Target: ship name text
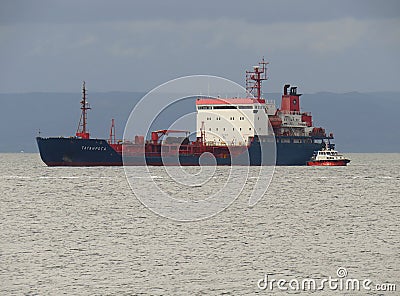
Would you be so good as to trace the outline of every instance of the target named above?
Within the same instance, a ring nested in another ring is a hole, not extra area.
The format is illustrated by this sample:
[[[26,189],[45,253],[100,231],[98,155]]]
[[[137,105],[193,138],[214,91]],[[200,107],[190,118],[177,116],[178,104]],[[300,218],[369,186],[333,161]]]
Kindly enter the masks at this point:
[[[81,148],[81,150],[88,151],[86,150],[91,151],[106,151],[106,147],[100,146],[86,146],[82,145]]]

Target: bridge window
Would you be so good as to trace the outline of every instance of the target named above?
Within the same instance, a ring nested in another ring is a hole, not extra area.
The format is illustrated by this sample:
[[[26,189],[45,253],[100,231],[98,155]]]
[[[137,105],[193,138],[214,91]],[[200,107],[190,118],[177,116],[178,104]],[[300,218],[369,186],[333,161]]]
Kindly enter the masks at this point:
[[[237,109],[237,106],[232,105],[229,105],[225,106],[214,106],[214,109]]]

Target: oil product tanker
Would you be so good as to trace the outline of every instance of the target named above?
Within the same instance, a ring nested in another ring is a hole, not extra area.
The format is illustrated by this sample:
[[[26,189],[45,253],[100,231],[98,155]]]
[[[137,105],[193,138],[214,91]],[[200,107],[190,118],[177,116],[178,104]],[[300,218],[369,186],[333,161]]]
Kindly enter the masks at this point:
[[[81,116],[76,134],[72,137],[36,137],[41,158],[47,166],[109,166],[132,165],[181,165],[194,166],[206,164],[231,165],[306,165],[314,153],[329,143],[329,147],[333,149],[335,145],[330,143],[333,138],[333,134],[326,135],[325,129],[313,126],[312,114],[300,110],[300,95],[295,86],[284,85],[280,108],[276,108],[275,101],[263,99],[261,88],[262,81],[267,79],[267,62],[263,60],[251,70],[246,72],[246,97],[225,98],[197,97],[195,101],[197,115],[196,140],[189,140],[189,131],[164,129],[151,132],[151,139],[139,134],[135,138],[116,141],[114,120],[112,120],[109,139],[92,139],[87,129],[87,111],[91,108],[86,100],[87,94],[84,81],[83,85],[81,105]],[[182,136],[170,136],[178,133],[185,134]]]

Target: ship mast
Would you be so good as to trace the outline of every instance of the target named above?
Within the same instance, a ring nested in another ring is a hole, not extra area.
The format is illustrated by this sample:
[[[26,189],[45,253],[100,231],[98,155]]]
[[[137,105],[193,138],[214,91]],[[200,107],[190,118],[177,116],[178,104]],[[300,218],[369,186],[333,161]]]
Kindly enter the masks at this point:
[[[268,79],[267,74],[267,68],[268,62],[266,62],[263,57],[261,63],[260,61],[258,66],[253,66],[253,71],[246,71],[246,91],[248,96],[254,96],[257,100],[261,99],[261,93],[262,95],[261,87],[262,81]]]
[[[115,123],[114,119],[112,119],[111,124],[109,139],[108,143],[111,144],[115,144],[116,142],[115,127]]]
[[[86,92],[85,81],[83,81],[82,92],[82,99],[80,103],[82,112],[78,127],[76,134],[77,137],[80,137],[84,139],[89,139],[89,132],[87,132],[87,127],[86,129],[87,121],[87,110],[90,110],[91,108],[89,104],[86,100]]]
[[[204,145],[206,144],[205,135],[205,128],[204,121],[202,121],[202,124],[200,129],[201,135],[201,144]]]

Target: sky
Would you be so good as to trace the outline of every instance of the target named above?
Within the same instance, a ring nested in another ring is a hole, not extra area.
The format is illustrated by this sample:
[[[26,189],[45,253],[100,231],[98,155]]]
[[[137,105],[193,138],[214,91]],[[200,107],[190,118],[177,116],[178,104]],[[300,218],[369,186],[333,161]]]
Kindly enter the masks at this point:
[[[330,0],[290,1],[286,0],[272,1],[224,1],[213,0],[191,1],[163,1],[49,0],[24,1],[20,0],[0,0],[0,93],[43,92],[79,92],[84,79],[90,91],[148,91],[166,81],[186,75],[205,74],[220,76],[244,85],[244,71],[252,68],[263,56],[269,63],[269,79],[264,86],[264,92],[281,92],[285,83],[297,85],[302,93],[326,91],[341,93],[354,91],[365,92],[399,90],[400,48],[400,1],[354,1]]]

